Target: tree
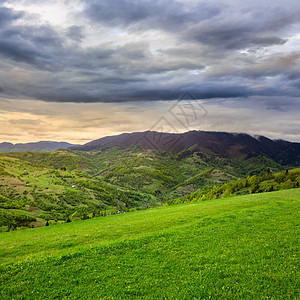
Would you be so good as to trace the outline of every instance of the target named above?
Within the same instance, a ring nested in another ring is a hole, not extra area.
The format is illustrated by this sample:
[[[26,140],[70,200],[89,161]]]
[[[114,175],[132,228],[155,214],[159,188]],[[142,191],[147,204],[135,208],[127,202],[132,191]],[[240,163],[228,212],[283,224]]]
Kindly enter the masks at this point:
[[[224,191],[223,196],[224,198],[229,197],[231,194],[230,188],[228,188]]]

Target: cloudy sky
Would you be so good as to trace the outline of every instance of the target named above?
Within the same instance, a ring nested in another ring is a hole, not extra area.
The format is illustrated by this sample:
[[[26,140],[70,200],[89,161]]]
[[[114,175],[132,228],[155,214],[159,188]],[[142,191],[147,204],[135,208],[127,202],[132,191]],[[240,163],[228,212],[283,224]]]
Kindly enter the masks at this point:
[[[151,129],[178,132],[190,130],[205,130],[243,132],[300,142],[300,0],[228,0],[224,1],[210,0],[203,1],[191,0],[132,1],[128,0],[5,0],[0,2],[0,142],[24,142],[44,140],[67,141],[73,143],[83,143],[107,135]]]

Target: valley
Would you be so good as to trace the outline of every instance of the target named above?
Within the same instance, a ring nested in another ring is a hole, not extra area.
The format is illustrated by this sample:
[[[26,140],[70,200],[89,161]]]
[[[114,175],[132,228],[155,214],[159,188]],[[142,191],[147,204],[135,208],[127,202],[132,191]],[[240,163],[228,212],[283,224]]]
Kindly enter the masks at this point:
[[[181,134],[181,147],[179,152],[151,149],[140,143],[139,134],[133,133],[127,145],[123,144],[124,135],[113,137],[113,144],[107,143],[107,138],[103,138],[106,142],[100,145],[98,141],[94,143],[94,149],[60,149],[47,153],[30,152],[0,153],[0,212],[2,216],[0,226],[2,231],[56,224],[112,214],[146,209],[154,206],[212,199],[264,191],[294,188],[299,186],[299,172],[294,172],[293,178],[288,177],[269,188],[254,189],[255,184],[261,181],[275,180],[280,172],[299,166],[296,154],[293,159],[289,158],[290,164],[281,164],[281,157],[286,153],[288,158],[297,150],[298,144],[293,144],[282,151],[282,146],[270,153],[266,152],[267,146],[262,153],[257,149],[263,149],[258,140],[246,135],[229,135],[236,144],[224,139],[224,134],[211,133],[213,138],[218,139],[218,147],[214,150],[201,147],[208,142],[202,139],[204,133],[199,132],[200,138],[192,142],[183,138],[186,134]],[[229,190],[224,186],[228,183],[246,179],[252,183],[239,182],[235,185],[246,188],[242,191],[237,188]],[[263,176],[267,172],[272,172],[272,178],[249,178],[253,176]],[[228,152],[233,146],[240,149],[240,154]],[[194,137],[196,132],[190,132]],[[293,183],[284,183],[289,180]]]

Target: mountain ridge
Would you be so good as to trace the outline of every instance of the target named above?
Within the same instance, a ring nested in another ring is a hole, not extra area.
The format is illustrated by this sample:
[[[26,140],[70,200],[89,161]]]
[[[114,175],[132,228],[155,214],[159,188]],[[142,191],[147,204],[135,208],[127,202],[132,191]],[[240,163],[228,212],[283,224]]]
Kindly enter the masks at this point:
[[[266,156],[281,164],[300,164],[300,143],[290,142],[283,140],[273,140],[263,136],[254,137],[245,133],[235,133],[208,131],[191,131],[183,133],[167,133],[151,131],[144,132],[122,133],[123,134],[112,136],[107,136],[90,142],[80,146],[72,146],[68,149],[81,151],[102,150],[115,147],[123,148],[138,147],[145,149],[164,151],[178,153],[184,151],[196,151],[213,154],[224,155],[231,158],[248,157],[262,155]]]
[[[0,152],[20,152],[24,151],[35,152],[45,152],[52,151],[60,149],[66,149],[69,147],[73,146],[77,146],[77,145],[66,142],[46,141],[41,141],[37,142],[21,143],[17,143],[15,144],[6,142],[0,143]]]

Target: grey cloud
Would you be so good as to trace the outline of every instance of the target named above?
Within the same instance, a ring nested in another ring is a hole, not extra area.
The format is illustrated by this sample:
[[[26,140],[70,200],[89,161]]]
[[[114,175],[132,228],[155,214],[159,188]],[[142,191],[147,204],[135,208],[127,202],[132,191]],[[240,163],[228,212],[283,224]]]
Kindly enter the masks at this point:
[[[86,50],[85,54],[79,53],[77,57],[81,56],[79,68],[93,70],[105,69],[105,73],[115,72],[114,77],[122,76],[125,77],[139,76],[143,79],[143,74],[148,75],[158,74],[181,69],[193,70],[196,69],[202,69],[205,67],[201,63],[183,55],[181,53],[170,55],[166,52],[156,56],[151,54],[149,50],[149,46],[148,42],[131,42],[121,46],[106,44],[101,45],[101,48],[93,48]],[[103,78],[99,72],[95,75],[99,78]]]
[[[67,36],[71,39],[77,42],[80,42],[84,37],[83,29],[79,26],[72,25],[74,26],[69,27],[67,31]]]
[[[177,99],[182,92],[189,90],[202,99],[241,97],[247,97],[251,95],[272,95],[277,93],[295,95],[297,86],[294,82],[298,75],[299,54],[295,53],[276,54],[266,57],[257,57],[256,50],[273,45],[284,45],[288,38],[288,34],[280,32],[295,21],[296,10],[278,9],[270,8],[267,12],[262,9],[251,11],[242,10],[233,13],[228,6],[213,4],[192,4],[170,1],[158,1],[130,2],[125,0],[89,1],[81,17],[90,19],[92,27],[100,27],[103,37],[91,47],[84,44],[88,26],[71,24],[66,30],[47,23],[42,24],[37,21],[35,25],[15,25],[13,20],[23,17],[26,13],[0,7],[0,16],[4,16],[0,30],[0,48],[1,64],[5,65],[6,73],[0,71],[0,80],[5,89],[0,93],[20,98],[27,98],[61,102],[115,102]],[[151,38],[144,33],[153,29],[157,31],[155,35],[161,47],[151,51]],[[122,40],[106,40],[106,35],[112,30],[124,32],[126,37]],[[278,86],[270,87],[264,84],[263,77],[278,77]],[[14,71],[16,67],[29,74],[26,79]],[[248,55],[244,58],[239,54],[239,50],[248,48]],[[172,45],[164,48],[164,39],[172,38]],[[294,89],[289,88],[294,83]],[[252,83],[246,82],[250,78]]]
[[[90,4],[86,10],[86,13],[88,17],[97,22],[106,23],[108,25],[127,26],[132,23],[142,20],[149,16],[149,12],[145,6],[140,2],[130,3],[129,1],[115,0],[109,1],[102,1],[100,5],[94,2],[90,3]]]
[[[45,56],[34,48],[24,45],[18,44],[17,42],[11,41],[6,41],[0,40],[0,55],[5,56],[16,61],[17,62],[25,62],[30,64],[39,65],[38,60],[39,58],[43,58]]]
[[[93,21],[107,26],[122,27],[131,27],[131,29],[136,30],[159,28],[164,30],[173,31],[177,28],[181,28],[186,24],[196,22],[210,18],[220,12],[220,8],[215,5],[202,4],[194,5],[190,9],[182,3],[169,0],[165,1],[146,1],[112,0],[105,0],[100,3],[97,1],[89,1],[87,8],[85,12],[86,16]]]
[[[59,58],[58,52],[63,49],[63,43],[57,32],[49,26],[44,25],[36,26],[26,26],[14,25],[11,23],[5,23],[0,29],[0,56],[8,58],[16,62],[23,62],[41,68],[49,68],[49,65],[54,64],[55,59]],[[4,12],[9,15],[13,15],[11,10],[6,9]]]
[[[52,72],[56,72],[61,71],[66,68],[90,68],[91,64],[87,65],[88,58],[92,51],[91,49],[87,53],[78,47],[74,47],[74,45],[67,45],[68,40],[78,42],[84,37],[83,30],[80,26],[72,26],[66,31],[59,31],[59,29],[49,24],[25,25],[16,25],[11,22],[6,22],[0,29],[0,57],[9,58],[14,66],[14,62],[18,63],[22,62],[30,65],[34,67]],[[13,10],[9,9],[3,10],[3,14],[14,15]],[[28,16],[24,13],[19,13],[18,16]]]
[[[13,21],[21,18],[24,14],[21,12],[16,12],[11,9],[4,7],[0,7],[0,55],[4,56],[19,62],[21,61],[34,64],[36,63],[36,58],[43,56],[35,48],[29,45],[26,40],[21,41],[22,39],[22,32],[20,31],[20,27],[12,25]]]
[[[231,64],[218,65],[207,72],[206,75],[210,77],[235,76],[239,76],[243,78],[258,78],[266,76],[285,75],[289,77],[294,77],[296,72],[300,67],[300,53],[294,52],[284,55],[272,55],[274,56],[258,60],[254,58],[247,64],[243,64],[243,60],[239,61],[239,63],[234,62]]]
[[[198,84],[186,85],[180,86],[176,85],[165,88],[158,85],[152,88],[147,87],[148,84],[141,86],[140,82],[131,82],[129,87],[118,83],[108,81],[112,88],[110,88],[103,90],[99,87],[86,85],[77,87],[78,88],[65,86],[57,82],[55,90],[50,90],[52,83],[47,87],[42,88],[38,86],[23,89],[23,93],[29,98],[33,98],[53,102],[106,102],[106,103],[110,102],[145,101],[172,100],[178,99],[181,94],[188,90],[198,99],[226,98],[239,97],[246,97],[252,94],[246,87],[217,84],[212,83],[211,85]],[[114,80],[119,82],[119,78]]]
[[[171,1],[155,1],[135,2],[124,0],[115,0],[111,1],[105,0],[100,3],[95,1],[89,2],[88,6],[85,12],[86,16],[95,23],[99,23],[105,26],[111,26],[132,31],[159,29],[166,32],[171,32],[181,35],[181,40],[190,40],[209,45],[223,49],[240,49],[250,46],[258,45],[263,46],[282,44],[287,41],[277,36],[278,32],[287,26],[297,21],[300,12],[299,8],[293,11],[274,7],[270,7],[268,10],[264,9],[241,10],[237,13],[231,10],[226,6],[218,4],[207,4],[203,3],[189,6],[182,3]]]
[[[23,13],[21,12],[17,12],[5,7],[1,7],[0,5],[0,26],[2,26],[8,23],[10,23],[22,17],[23,15]]]
[[[273,45],[281,45],[287,42],[287,40],[286,39],[282,39],[276,36],[255,36],[250,42],[256,45],[264,46]]]
[[[108,77],[101,80],[101,82],[102,82],[110,84],[119,85],[123,85],[129,83],[135,83],[133,82],[142,83],[147,81],[144,79],[135,79],[131,78],[125,79],[127,78],[113,77]],[[100,80],[98,80],[99,83]]]
[[[287,41],[275,35],[280,30],[291,24],[297,20],[297,13],[283,10],[279,11],[271,8],[268,13],[260,11],[246,12],[242,12],[237,16],[233,15],[232,17],[223,14],[215,18],[199,23],[186,30],[184,33],[185,39],[190,39],[209,46],[218,47],[222,50],[242,49],[257,45],[261,45],[265,46],[277,44],[283,44]]]
[[[297,80],[295,82],[292,83],[293,86],[295,86],[297,88],[300,89],[300,80]],[[300,77],[299,75],[298,78]],[[300,75],[300,74],[299,74]]]

